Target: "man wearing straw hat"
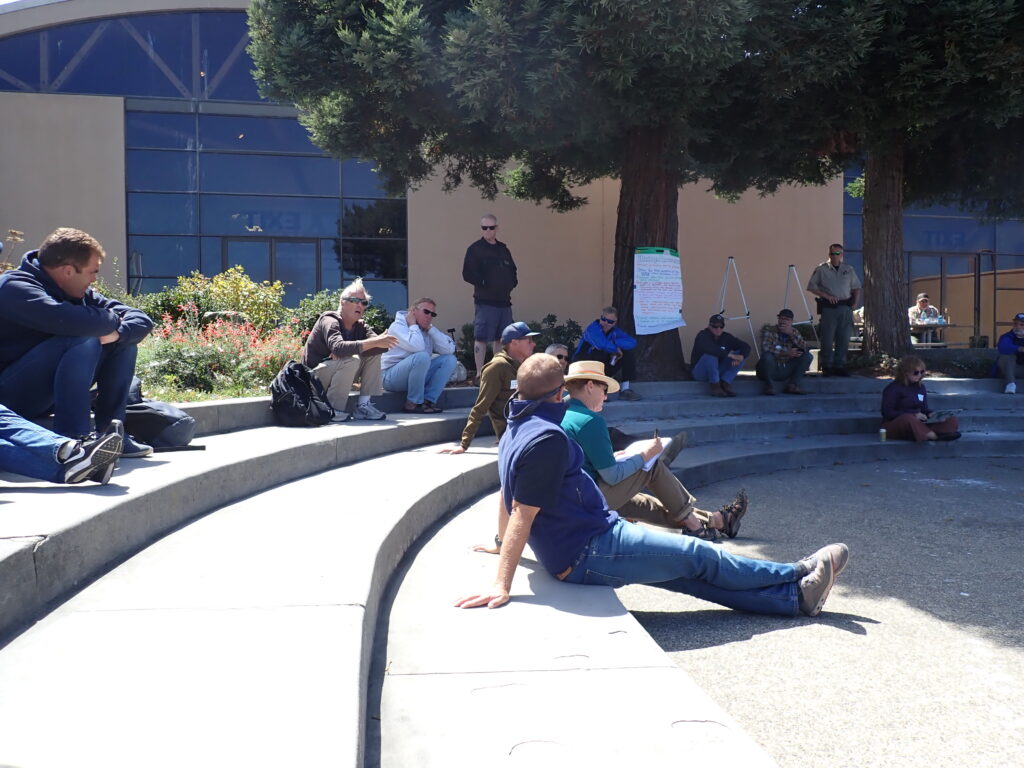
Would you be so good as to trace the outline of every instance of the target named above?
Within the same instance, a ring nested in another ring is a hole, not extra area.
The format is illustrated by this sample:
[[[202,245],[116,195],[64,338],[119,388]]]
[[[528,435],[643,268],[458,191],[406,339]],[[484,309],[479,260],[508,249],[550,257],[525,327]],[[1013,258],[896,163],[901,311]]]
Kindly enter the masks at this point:
[[[565,378],[565,386],[570,398],[561,426],[568,436],[581,446],[584,456],[583,469],[595,480],[610,508],[619,511],[624,517],[674,529],[681,529],[682,533],[714,541],[723,533],[731,538],[736,536],[747,507],[747,495],[741,491],[734,502],[713,513],[694,506],[695,499],[668,468],[683,444],[685,433],[679,433],[672,441],[664,456],[662,440],[656,435],[642,452],[628,455],[614,453],[606,422],[600,414],[608,394],[617,392],[620,384],[605,374],[604,364],[598,361],[584,360],[572,363]]]

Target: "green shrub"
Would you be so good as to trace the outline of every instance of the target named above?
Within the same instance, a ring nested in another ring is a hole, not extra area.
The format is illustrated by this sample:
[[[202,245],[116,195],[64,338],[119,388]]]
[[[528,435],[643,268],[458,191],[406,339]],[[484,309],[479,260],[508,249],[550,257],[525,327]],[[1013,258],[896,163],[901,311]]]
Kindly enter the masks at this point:
[[[534,337],[537,352],[542,352],[550,345],[554,343],[564,344],[571,354],[575,349],[582,335],[582,327],[574,320],[568,319],[564,325],[559,325],[557,315],[549,314],[540,321],[527,321],[527,325],[534,331],[540,332],[540,336]],[[457,355],[469,371],[475,369],[474,346],[474,323],[466,323],[461,327],[457,342]],[[491,356],[489,344],[485,359],[485,363]]]

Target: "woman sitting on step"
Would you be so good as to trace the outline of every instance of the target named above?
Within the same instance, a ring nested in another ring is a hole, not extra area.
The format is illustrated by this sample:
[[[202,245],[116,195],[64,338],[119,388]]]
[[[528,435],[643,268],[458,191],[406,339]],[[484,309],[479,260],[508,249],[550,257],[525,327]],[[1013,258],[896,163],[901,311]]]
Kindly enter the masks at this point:
[[[930,423],[930,417],[933,413],[928,404],[926,390],[922,381],[926,373],[925,365],[919,357],[910,354],[899,361],[894,381],[883,390],[881,403],[882,425],[891,439],[922,441],[937,440],[954,440],[961,437],[956,416],[950,414],[943,420]]]

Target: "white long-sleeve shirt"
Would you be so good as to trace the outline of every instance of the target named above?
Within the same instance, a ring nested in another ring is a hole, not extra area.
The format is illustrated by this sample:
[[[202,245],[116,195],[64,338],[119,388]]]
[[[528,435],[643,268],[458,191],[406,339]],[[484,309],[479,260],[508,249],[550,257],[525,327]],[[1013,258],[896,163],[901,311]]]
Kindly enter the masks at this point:
[[[398,344],[383,354],[381,362],[382,370],[386,370],[411,354],[422,352],[430,354],[454,354],[457,345],[451,337],[433,325],[425,332],[415,323],[410,326],[407,321],[407,311],[403,310],[396,313],[395,321],[389,326],[387,333],[398,339]]]

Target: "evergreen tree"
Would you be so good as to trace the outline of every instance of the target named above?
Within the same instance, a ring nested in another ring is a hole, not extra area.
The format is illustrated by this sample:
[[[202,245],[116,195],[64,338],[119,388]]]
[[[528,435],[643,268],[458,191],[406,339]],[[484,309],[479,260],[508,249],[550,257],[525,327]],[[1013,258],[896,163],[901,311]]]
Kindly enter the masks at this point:
[[[516,197],[549,204],[556,211],[569,211],[587,202],[572,190],[602,176],[621,181],[615,240],[613,298],[627,331],[632,330],[634,249],[638,246],[678,247],[678,187],[709,173],[731,173],[732,185],[758,183],[746,162],[709,155],[705,167],[696,161],[693,149],[713,147],[721,125],[702,121],[701,116],[724,115],[735,96],[724,83],[737,83],[761,93],[797,92],[811,83],[829,82],[847,72],[871,27],[861,12],[837,5],[805,6],[771,0],[449,0],[350,2],[339,0],[254,0],[250,10],[251,51],[264,95],[297,104],[316,144],[335,154],[373,158],[393,190],[414,186],[440,170],[447,190],[467,181],[491,198],[502,189]],[[675,331],[641,338],[638,359],[641,376],[667,378],[681,375],[683,360]],[[799,156],[799,168],[782,175],[804,181],[820,182],[839,170],[830,157]],[[764,125],[764,140],[791,143],[817,131],[780,132]],[[775,78],[768,87],[758,76]]]

